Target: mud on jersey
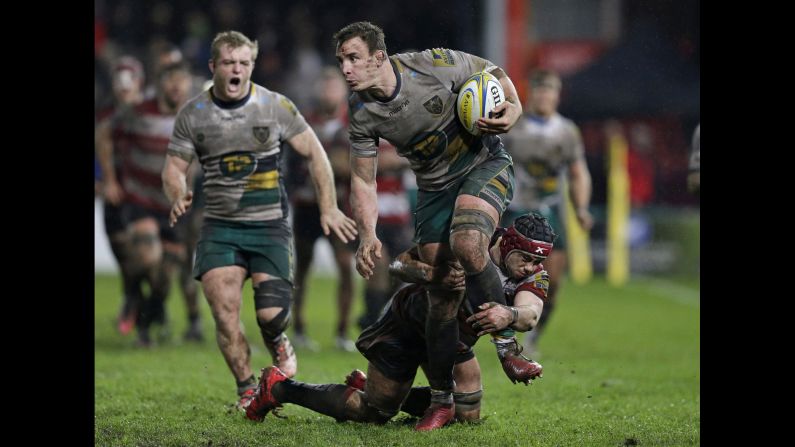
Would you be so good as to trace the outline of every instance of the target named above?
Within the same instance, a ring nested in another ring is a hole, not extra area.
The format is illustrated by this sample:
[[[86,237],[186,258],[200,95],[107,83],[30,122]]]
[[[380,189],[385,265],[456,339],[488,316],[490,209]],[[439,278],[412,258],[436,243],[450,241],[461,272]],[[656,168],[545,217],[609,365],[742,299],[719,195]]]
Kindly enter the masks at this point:
[[[291,101],[282,95],[251,82],[251,91],[247,97],[231,104],[222,103],[213,97],[209,89],[191,100],[180,110],[168,148],[169,154],[190,160],[197,154],[204,172],[204,191],[206,198],[205,217],[233,221],[265,221],[286,217],[288,208],[280,164],[281,143],[304,131],[307,127],[307,123]]]
[[[418,188],[429,191],[443,190],[502,147],[500,138],[494,135],[474,136],[467,132],[456,117],[456,99],[461,86],[473,74],[480,71],[490,71],[497,68],[491,61],[462,52],[446,49],[430,49],[422,52],[396,54],[389,58],[397,80],[397,85],[393,96],[382,102],[366,92],[354,92],[349,101],[351,155],[358,157],[373,157],[377,155],[379,139],[383,138],[396,147],[400,155],[409,159],[411,167],[416,175]]]
[[[570,120],[556,113],[547,120],[528,115],[521,118],[511,130],[503,137],[506,149],[511,154],[515,166],[516,186],[513,199],[508,208],[512,210],[535,210],[547,206],[553,206],[561,203],[561,178],[570,164],[584,157],[584,149],[580,133],[576,125]]]

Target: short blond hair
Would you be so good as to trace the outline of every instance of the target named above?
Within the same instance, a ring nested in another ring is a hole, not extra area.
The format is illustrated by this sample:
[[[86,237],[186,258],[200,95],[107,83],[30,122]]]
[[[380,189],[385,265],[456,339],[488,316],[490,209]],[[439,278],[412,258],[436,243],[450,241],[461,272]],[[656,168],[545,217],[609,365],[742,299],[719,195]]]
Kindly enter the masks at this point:
[[[223,45],[228,45],[231,49],[247,46],[251,49],[252,55],[252,62],[256,59],[258,52],[258,42],[255,40],[253,41],[238,31],[225,31],[217,34],[213,40],[211,47],[212,60],[215,61],[220,57],[220,50]]]

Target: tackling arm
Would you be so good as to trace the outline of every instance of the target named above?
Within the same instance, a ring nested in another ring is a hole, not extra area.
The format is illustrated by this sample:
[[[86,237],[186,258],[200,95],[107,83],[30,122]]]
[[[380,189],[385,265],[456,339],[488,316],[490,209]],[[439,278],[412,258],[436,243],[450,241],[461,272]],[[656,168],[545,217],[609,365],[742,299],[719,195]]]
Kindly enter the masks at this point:
[[[389,266],[390,275],[391,274],[403,282],[427,285],[436,285],[442,288],[450,290],[464,290],[465,286],[465,278],[463,270],[458,262],[448,263],[435,267],[421,261],[419,255],[417,247],[416,246],[399,254]]]
[[[513,308],[516,309],[515,319],[509,327],[521,332],[525,332],[534,328],[538,321],[543,310],[543,301],[536,295],[530,291],[522,290],[517,293],[514,299],[514,304]]]

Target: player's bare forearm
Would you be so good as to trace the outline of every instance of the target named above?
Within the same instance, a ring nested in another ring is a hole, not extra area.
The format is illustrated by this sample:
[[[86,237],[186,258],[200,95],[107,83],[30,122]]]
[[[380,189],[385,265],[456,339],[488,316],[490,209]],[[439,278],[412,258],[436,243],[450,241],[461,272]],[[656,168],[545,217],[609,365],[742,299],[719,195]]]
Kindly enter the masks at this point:
[[[187,194],[187,186],[186,177],[190,162],[174,155],[168,154],[161,174],[164,192],[169,200],[172,204],[183,197]]]
[[[351,156],[351,193],[350,200],[353,216],[362,237],[370,236],[375,237],[375,228],[378,216],[378,211],[376,185],[375,177],[376,175],[376,157],[361,157]]]
[[[507,328],[511,328],[521,332],[525,332],[535,327],[543,309],[543,301],[533,293],[524,289],[514,296],[514,306],[509,306],[491,301],[479,306],[475,313],[465,321],[472,325],[474,329],[478,330],[478,336],[496,332]]]
[[[310,175],[312,179],[318,199],[318,206],[321,214],[329,213],[337,209],[336,193],[332,168],[326,153],[323,148],[314,131],[310,127],[287,141],[301,155],[307,158]]]
[[[520,332],[525,332],[534,328],[538,321],[540,314],[537,310],[528,306],[513,306],[517,311],[517,319],[510,327]]]
[[[590,202],[592,187],[590,173],[584,160],[577,160],[572,166],[569,171],[570,183],[570,194],[572,202],[577,209],[583,208],[587,208]]]
[[[521,332],[529,331],[535,327],[540,317],[543,310],[543,301],[537,296],[531,292],[527,291],[521,291],[515,296],[514,307],[517,311],[516,319],[510,327]]]
[[[587,165],[584,159],[579,159],[570,166],[569,173],[570,184],[569,188],[570,196],[574,206],[577,219],[581,226],[586,230],[590,230],[593,225],[593,218],[589,212],[588,207],[590,202],[592,189],[591,178]]]

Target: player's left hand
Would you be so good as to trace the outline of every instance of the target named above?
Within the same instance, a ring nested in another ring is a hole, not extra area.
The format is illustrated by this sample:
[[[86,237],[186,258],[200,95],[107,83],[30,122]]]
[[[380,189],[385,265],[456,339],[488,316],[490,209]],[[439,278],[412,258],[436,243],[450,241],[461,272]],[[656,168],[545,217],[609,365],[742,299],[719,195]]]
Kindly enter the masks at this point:
[[[342,242],[346,243],[352,241],[358,233],[355,221],[345,215],[342,211],[336,208],[329,212],[321,214],[320,223],[324,233],[327,237],[332,230]]]
[[[494,302],[488,302],[477,307],[483,311],[474,314],[465,321],[472,325],[473,329],[480,330],[477,334],[479,336],[499,331],[509,326],[513,321],[513,313],[507,306]]]
[[[480,131],[485,134],[496,134],[507,133],[519,119],[521,114],[521,108],[515,104],[509,101],[505,101],[495,107],[491,113],[492,118],[480,118],[477,122],[477,126]]]

